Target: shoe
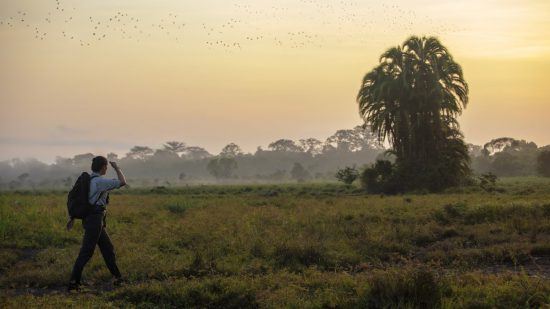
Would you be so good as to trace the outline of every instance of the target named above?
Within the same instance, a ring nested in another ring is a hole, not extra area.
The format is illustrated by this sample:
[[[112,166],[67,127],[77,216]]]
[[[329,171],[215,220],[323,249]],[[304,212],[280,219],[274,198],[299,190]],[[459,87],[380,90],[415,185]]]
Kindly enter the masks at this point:
[[[116,278],[113,282],[113,286],[118,287],[119,287],[125,284],[126,283],[126,279],[125,281],[124,279],[120,277],[121,278]]]
[[[74,281],[70,281],[67,288],[68,292],[76,292],[80,291],[81,286],[80,283]]]

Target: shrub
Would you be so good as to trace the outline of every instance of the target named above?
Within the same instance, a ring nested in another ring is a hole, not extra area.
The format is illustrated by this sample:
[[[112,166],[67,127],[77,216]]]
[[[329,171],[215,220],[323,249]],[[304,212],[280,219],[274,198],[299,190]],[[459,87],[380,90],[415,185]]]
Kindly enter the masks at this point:
[[[483,174],[480,176],[478,178],[480,182],[480,187],[487,192],[493,192],[496,190],[496,186],[497,176],[491,173],[486,173],[488,174]]]
[[[350,185],[358,178],[359,174],[358,170],[354,167],[345,167],[345,168],[338,170],[335,176],[337,180],[342,182],[347,185]]]
[[[395,165],[389,161],[385,160],[377,160],[373,165],[364,169],[361,175],[361,182],[362,186],[367,192],[372,193],[382,193],[393,194],[402,191],[396,177]]]

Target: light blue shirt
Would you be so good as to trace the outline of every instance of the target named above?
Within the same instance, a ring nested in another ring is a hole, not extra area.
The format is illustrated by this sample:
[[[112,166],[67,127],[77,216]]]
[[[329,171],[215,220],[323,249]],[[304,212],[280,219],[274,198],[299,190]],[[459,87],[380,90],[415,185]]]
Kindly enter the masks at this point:
[[[107,198],[109,190],[117,189],[121,187],[121,182],[117,179],[110,179],[104,178],[98,173],[92,172],[90,176],[98,176],[90,180],[90,189],[88,197],[89,203],[92,205],[96,205],[107,206]]]

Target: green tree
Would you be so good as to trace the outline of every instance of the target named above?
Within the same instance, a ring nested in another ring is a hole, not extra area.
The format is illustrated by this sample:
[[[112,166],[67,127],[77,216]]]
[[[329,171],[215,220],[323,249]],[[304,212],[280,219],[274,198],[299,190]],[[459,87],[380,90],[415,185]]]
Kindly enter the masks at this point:
[[[220,156],[225,157],[232,158],[243,155],[243,151],[242,150],[239,146],[234,143],[230,143],[224,147],[220,153]]]
[[[201,147],[195,146],[190,146],[185,148],[184,152],[181,156],[186,159],[193,160],[198,160],[208,158],[213,156],[205,149]]]
[[[186,144],[182,142],[174,141],[168,141],[163,145],[163,149],[167,151],[169,151],[175,153],[179,155],[180,154],[186,150]]]
[[[280,139],[274,142],[273,142],[268,145],[268,149],[271,151],[280,152],[299,152],[303,151],[303,148],[302,148],[293,141],[288,139]]]
[[[346,152],[353,152],[370,149],[383,149],[376,137],[369,129],[362,126],[356,126],[355,128],[346,130],[337,130],[332,136],[328,137],[325,143],[325,149],[339,150]]]
[[[129,158],[135,159],[138,160],[145,160],[150,157],[154,154],[154,150],[149,147],[145,146],[135,146],[125,155]]]
[[[315,138],[308,138],[306,139],[301,139],[299,142],[300,147],[304,150],[303,151],[311,155],[312,156],[316,156],[321,154],[323,150],[323,142]]]
[[[381,142],[388,140],[396,157],[396,172],[400,177],[390,177],[402,181],[402,189],[421,189],[438,190],[461,183],[470,174],[468,150],[456,119],[468,102],[468,87],[461,68],[444,46],[434,37],[413,37],[406,40],[402,45],[389,49],[381,56],[379,65],[365,75],[357,99],[362,117]]]
[[[472,165],[476,172],[483,173],[491,172],[498,176],[524,176],[536,174],[536,169],[537,157],[540,151],[535,143],[523,140],[519,140],[509,137],[500,137],[492,140],[484,145],[480,156],[474,158]]]
[[[207,165],[207,169],[211,175],[219,179],[225,179],[233,177],[233,173],[238,167],[237,163],[234,158],[222,157],[218,157],[220,158],[211,159]]]

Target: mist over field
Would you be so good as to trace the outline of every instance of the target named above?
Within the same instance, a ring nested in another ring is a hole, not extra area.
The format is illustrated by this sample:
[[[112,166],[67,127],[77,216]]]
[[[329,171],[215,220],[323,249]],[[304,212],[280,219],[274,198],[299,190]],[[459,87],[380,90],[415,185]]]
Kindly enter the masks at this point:
[[[354,167],[361,168],[374,163],[376,159],[393,159],[387,148],[366,128],[358,126],[353,129],[339,130],[323,141],[314,138],[310,138],[293,141],[289,139],[280,139],[269,144],[267,149],[258,148],[254,153],[245,153],[238,145],[231,143],[224,147],[220,153],[212,154],[200,146],[189,146],[182,142],[173,141],[165,143],[162,148],[154,149],[147,146],[134,146],[123,157],[113,153],[105,154],[85,153],[66,158],[58,156],[53,164],[47,164],[35,159],[16,159],[0,161],[0,189],[6,190],[27,189],[69,189],[81,172],[89,170],[92,158],[97,155],[104,155],[110,160],[119,161],[134,187],[172,187],[202,184],[259,184],[301,182],[335,182],[337,171],[346,167]],[[537,176],[537,154],[550,149],[550,145],[538,147],[535,143],[511,138],[499,138],[488,142],[484,145],[468,145],[473,170],[476,175],[492,173],[498,176]]]

